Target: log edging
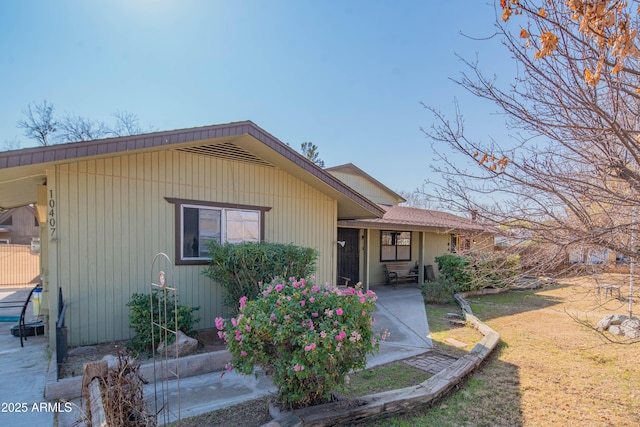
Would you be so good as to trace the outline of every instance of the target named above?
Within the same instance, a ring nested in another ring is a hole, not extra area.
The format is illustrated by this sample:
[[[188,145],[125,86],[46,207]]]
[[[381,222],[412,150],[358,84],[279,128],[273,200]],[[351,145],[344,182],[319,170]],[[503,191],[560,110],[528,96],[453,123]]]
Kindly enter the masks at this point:
[[[483,337],[472,350],[451,365],[420,384],[400,389],[383,392],[360,397],[356,405],[347,401],[330,403],[283,413],[277,418],[266,424],[265,427],[327,426],[355,422],[368,419],[405,413],[432,403],[446,394],[458,384],[482,363],[496,347],[501,336],[474,316],[465,298],[474,293],[454,294],[454,297],[463,311],[465,320],[478,330]]]

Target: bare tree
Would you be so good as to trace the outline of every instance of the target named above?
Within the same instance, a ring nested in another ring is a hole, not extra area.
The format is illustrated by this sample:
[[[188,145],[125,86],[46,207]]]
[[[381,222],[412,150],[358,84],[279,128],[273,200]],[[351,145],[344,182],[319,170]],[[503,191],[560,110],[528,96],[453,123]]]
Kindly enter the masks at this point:
[[[447,117],[431,106],[425,106],[433,114],[434,124],[424,131],[430,138],[438,160],[435,169],[445,179],[438,192],[439,198],[460,211],[475,211],[484,222],[504,232],[518,250],[537,253],[538,257],[529,267],[548,270],[567,260],[567,254],[574,250],[588,251],[603,248],[631,257],[637,256],[638,249],[630,237],[638,234],[640,191],[640,120],[640,70],[637,32],[639,28],[638,11],[622,1],[502,1],[495,23],[495,32],[518,65],[518,74],[513,81],[505,82],[484,74],[476,61],[466,61],[467,70],[457,82],[471,93],[493,103],[506,117],[506,125],[514,135],[510,141],[481,141],[473,138],[465,130],[461,114],[457,108],[454,118]]]
[[[119,110],[112,114],[112,116],[115,120],[114,126],[110,128],[110,133],[114,136],[124,136],[140,134],[144,132],[142,128],[139,123],[139,119],[137,115],[126,111],[121,111]]]
[[[434,209],[433,202],[431,197],[426,184],[424,184],[420,187],[418,187],[411,191],[398,190],[398,194],[407,200],[402,204],[405,206],[414,207],[424,209]]]
[[[25,130],[25,136],[38,142],[42,145],[50,145],[57,142],[72,142],[93,140],[116,136],[124,136],[143,133],[146,131],[140,126],[137,114],[119,110],[112,114],[115,122],[111,127],[104,122],[92,119],[72,113],[67,113],[61,118],[57,118],[54,112],[54,106],[45,100],[41,104],[33,103],[29,104],[23,112],[25,117],[18,122],[18,127]]]
[[[54,116],[54,106],[45,100],[40,104],[33,102],[29,104],[23,112],[25,118],[19,121],[17,126],[24,130],[24,135],[28,138],[36,140],[41,145],[46,146],[52,143],[52,136],[57,131],[58,123]]]
[[[104,138],[110,136],[111,132],[107,125],[102,122],[89,119],[85,117],[77,115],[68,112],[59,122],[57,136],[62,141],[67,142],[86,141]]]
[[[15,137],[11,140],[5,139],[2,144],[2,148],[1,149],[2,151],[15,150],[20,148],[21,144],[17,137]]]
[[[324,168],[325,164],[323,160],[320,159],[319,154],[318,147],[314,144],[310,142],[302,142],[301,145],[301,153],[308,159],[314,163],[319,167]]]

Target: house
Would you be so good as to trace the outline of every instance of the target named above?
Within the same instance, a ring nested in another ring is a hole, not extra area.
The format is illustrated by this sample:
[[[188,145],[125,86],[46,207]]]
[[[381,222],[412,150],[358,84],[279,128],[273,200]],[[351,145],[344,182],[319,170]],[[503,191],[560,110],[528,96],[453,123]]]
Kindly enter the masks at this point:
[[[39,237],[39,225],[34,208],[30,206],[23,206],[10,209],[0,214],[0,244],[31,245],[33,241]]]
[[[338,276],[349,278],[353,283],[361,281],[367,285],[384,284],[386,280],[383,265],[390,262],[405,262],[417,268],[420,283],[424,282],[425,266],[432,265],[437,275],[437,268],[435,258],[445,253],[461,253],[472,249],[483,248],[493,251],[493,235],[486,232],[486,228],[470,219],[444,212],[400,206],[405,199],[353,164],[350,163],[326,169],[330,173],[376,203],[384,212],[382,216],[377,218],[343,219],[338,220],[338,240],[346,243],[338,247]]]
[[[33,204],[40,224],[41,252],[42,305],[51,319],[56,319],[59,289],[65,298],[69,346],[81,345],[130,338],[127,303],[133,293],[148,292],[151,279],[150,272],[155,255],[163,251],[174,261],[173,276],[183,305],[200,306],[198,328],[213,327],[215,317],[226,314],[222,302],[222,288],[201,274],[207,262],[205,247],[206,240],[238,242],[264,240],[313,247],[318,251],[317,281],[335,283],[339,261],[347,258],[342,249],[356,249],[357,275],[353,278],[369,284],[382,282],[378,268],[390,257],[428,264],[439,251],[445,252],[456,229],[477,230],[467,221],[445,214],[424,223],[412,209],[396,206],[404,199],[356,168],[320,168],[250,121],[10,151],[0,153],[0,208],[10,208]],[[55,346],[55,321],[49,321],[50,346]],[[386,243],[390,231],[402,233]],[[349,239],[343,248],[338,242]]]

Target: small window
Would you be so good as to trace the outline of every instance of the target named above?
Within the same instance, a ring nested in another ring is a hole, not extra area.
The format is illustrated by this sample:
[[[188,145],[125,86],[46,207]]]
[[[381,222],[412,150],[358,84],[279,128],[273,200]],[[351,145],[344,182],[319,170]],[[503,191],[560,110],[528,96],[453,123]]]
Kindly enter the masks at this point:
[[[13,225],[13,218],[14,217],[10,216],[0,223],[0,225],[9,226]]]
[[[259,242],[263,239],[264,215],[270,208],[239,205],[220,204],[167,198],[166,200],[176,205],[176,264],[206,264],[209,259],[208,252],[208,243],[213,240],[219,243]]]
[[[411,261],[411,232],[407,231],[381,231],[381,252],[380,261]]]
[[[459,244],[460,248],[459,248],[461,252],[466,252],[470,251],[471,247],[471,240],[469,237],[461,236],[460,239]]]
[[[451,234],[450,236],[450,240],[449,249],[451,253],[457,253],[458,245],[458,238],[456,234]]]

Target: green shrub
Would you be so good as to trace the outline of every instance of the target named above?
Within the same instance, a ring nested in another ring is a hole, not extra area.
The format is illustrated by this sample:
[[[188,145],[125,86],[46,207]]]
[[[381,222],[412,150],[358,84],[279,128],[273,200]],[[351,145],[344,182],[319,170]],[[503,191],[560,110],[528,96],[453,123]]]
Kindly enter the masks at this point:
[[[459,291],[456,283],[451,279],[440,277],[434,282],[425,282],[420,286],[425,302],[439,304],[445,304],[453,301],[453,294]]]
[[[438,265],[439,277],[455,284],[461,290],[469,289],[472,279],[472,275],[469,268],[469,263],[467,257],[450,254],[445,254],[435,258],[435,260]]]
[[[131,300],[125,305],[130,308],[129,318],[130,326],[136,334],[128,344],[129,348],[135,352],[148,351],[152,351],[152,343],[157,347],[161,340],[161,334],[159,326],[154,326],[154,333],[155,343],[153,343],[152,336],[150,298],[149,294],[145,294],[133,293]],[[200,320],[194,317],[193,312],[199,310],[199,307],[192,308],[185,305],[178,305],[177,319],[179,328],[185,335],[195,335],[194,325]],[[161,313],[164,314],[164,297],[162,293],[155,290],[152,294],[152,303],[155,321],[157,322]],[[167,302],[167,313],[166,326],[170,329],[175,329],[175,308],[172,300]]]
[[[211,241],[208,246],[211,259],[210,264],[203,270],[203,274],[222,286],[224,290],[223,302],[229,313],[233,314],[237,313],[239,299],[244,296],[252,301],[260,292],[260,283],[270,283],[274,278],[309,277],[315,272],[315,263],[317,259],[317,253],[314,249],[287,244],[263,242],[256,243],[248,242],[237,244],[226,243],[221,245],[215,241]]]
[[[479,253],[462,256],[451,254],[446,254],[435,258],[439,269],[439,281],[443,282],[441,286],[454,292],[464,292],[482,289],[488,287],[505,287],[510,285],[515,277],[520,274],[520,261],[518,256],[505,256],[492,253]],[[430,290],[426,291],[435,293],[437,289]]]
[[[244,297],[240,299],[239,315],[228,322],[221,318],[216,318],[216,326],[227,343],[227,348],[233,357],[228,368],[234,368],[245,374],[253,373],[255,366],[261,366],[271,372],[274,383],[278,388],[278,401],[287,408],[297,408],[328,402],[331,398],[331,392],[344,383],[345,375],[353,370],[365,368],[367,354],[378,351],[380,337],[376,336],[372,330],[376,296],[371,290],[363,294],[361,289],[350,288],[344,291],[315,285],[302,279],[298,281],[290,280],[276,281],[263,286],[261,294],[256,300],[249,301]]]

